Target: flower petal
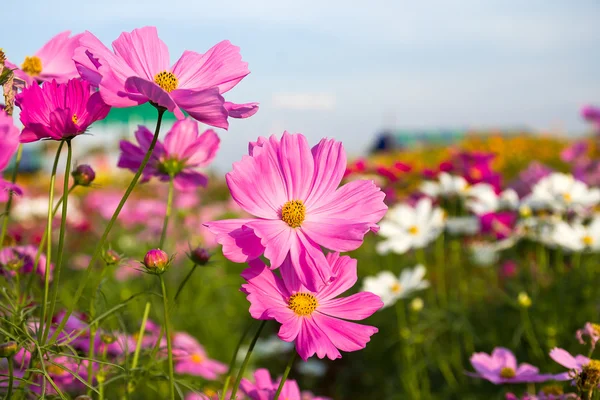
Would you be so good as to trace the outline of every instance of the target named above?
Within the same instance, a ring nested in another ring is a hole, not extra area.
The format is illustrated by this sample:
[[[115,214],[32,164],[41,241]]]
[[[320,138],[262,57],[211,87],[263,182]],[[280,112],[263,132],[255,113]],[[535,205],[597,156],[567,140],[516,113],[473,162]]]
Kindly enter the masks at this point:
[[[209,222],[204,224],[216,237],[217,242],[223,246],[223,253],[225,257],[234,262],[246,262],[257,258],[263,253],[264,248],[261,244],[260,238],[255,235],[253,230],[243,225],[252,220],[246,219],[233,219],[227,220]]]
[[[337,318],[340,318],[352,320],[361,320],[370,316],[378,310],[382,308],[384,304],[378,296],[372,293],[366,292],[360,292],[345,298],[341,298],[328,300],[319,303],[318,312]]]

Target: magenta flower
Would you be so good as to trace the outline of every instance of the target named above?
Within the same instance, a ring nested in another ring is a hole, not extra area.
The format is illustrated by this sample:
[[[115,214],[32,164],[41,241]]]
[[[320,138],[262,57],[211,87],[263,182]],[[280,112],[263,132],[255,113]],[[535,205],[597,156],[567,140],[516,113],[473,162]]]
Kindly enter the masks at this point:
[[[16,104],[21,108],[20,119],[25,127],[22,132],[20,138],[20,142],[31,142],[43,139],[63,140],[84,133],[89,126],[94,122],[105,118],[111,108],[102,101],[99,93],[95,92],[88,83],[75,79],[71,79],[67,83],[59,84],[55,81],[46,83],[41,87],[37,85],[32,85],[16,96]]]
[[[179,332],[174,335],[173,342],[173,352],[175,360],[175,372],[179,374],[186,374],[203,377],[208,380],[214,380],[227,371],[227,366],[220,362],[209,358],[203,347],[199,344],[197,340],[187,333]]]
[[[73,60],[74,51],[78,47],[81,34],[70,37],[70,31],[66,31],[56,35],[52,38],[39,50],[34,55],[26,57],[20,69],[15,65],[7,61],[4,65],[14,70],[15,76],[25,81],[28,87],[37,81],[48,81],[55,80],[59,83],[64,83],[70,79],[78,77],[77,69]]]
[[[594,124],[596,128],[600,127],[600,108],[593,106],[589,105],[585,105],[581,110],[581,116],[587,121]]]
[[[252,116],[258,109],[258,103],[236,104],[224,101],[222,95],[238,84],[249,72],[247,63],[243,62],[238,47],[234,46],[228,41],[222,41],[203,54],[186,51],[174,65],[169,66],[169,52],[167,46],[159,37],[155,27],[145,27],[134,30],[130,33],[124,32],[113,43],[113,53],[89,32],[85,32],[80,39],[80,46],[75,52],[74,60],[82,77],[99,88],[103,99],[108,104],[115,107],[128,107],[149,102],[165,108],[174,113],[179,120],[184,118],[183,110],[195,119],[215,127],[228,128],[227,117],[244,118]]]
[[[20,188],[8,181],[5,181],[2,177],[2,171],[8,166],[10,161],[17,149],[19,144],[19,129],[14,125],[12,117],[6,114],[4,111],[0,110],[0,202],[4,202],[8,200],[9,195],[9,191],[14,191],[21,194]]]
[[[242,276],[248,283],[241,286],[251,304],[250,309],[251,316],[256,319],[274,319],[281,324],[278,337],[287,342],[295,341],[297,352],[305,361],[316,353],[319,358],[327,357],[332,360],[342,357],[338,350],[349,352],[363,349],[372,335],[379,331],[375,327],[357,324],[346,320],[363,320],[384,306],[382,300],[374,293],[362,292],[343,298],[334,298],[350,288],[357,282],[357,262],[348,256],[341,256],[337,253],[328,253],[326,261],[336,278],[328,285],[317,291],[311,291],[300,282],[289,266],[289,257],[281,267],[282,279],[277,276],[259,259],[249,262],[250,268],[243,271]]]
[[[46,256],[42,252],[36,267],[35,261],[37,250],[37,246],[28,245],[22,246],[5,247],[0,250],[0,275],[9,276],[15,276],[17,269],[20,274],[27,274],[35,272],[42,279],[44,278],[46,269]],[[52,279],[52,273],[54,265],[50,263],[50,274],[49,278]]]
[[[578,341],[582,344],[587,344],[583,336],[588,336],[590,340],[589,340],[591,348],[594,349],[597,343],[600,339],[600,324],[596,324],[587,322],[583,329],[577,330],[576,335]]]
[[[581,355],[573,356],[565,350],[560,348],[553,348],[549,354],[552,359],[559,364],[569,369],[569,371],[564,373],[558,374],[554,376],[554,380],[570,380],[574,378],[575,374],[580,373],[585,366],[589,365],[592,360],[585,356]]]
[[[517,216],[514,212],[508,211],[502,211],[500,212],[494,212],[483,214],[478,217],[480,221],[481,231],[482,234],[486,234],[493,235],[496,239],[501,240],[511,236],[515,227],[517,220]]]
[[[213,130],[207,130],[200,136],[198,130],[198,123],[190,118],[188,118],[175,123],[165,137],[164,142],[158,141],[149,162],[144,171],[144,180],[149,180],[152,175],[163,181],[169,181],[171,175],[174,175],[174,183],[179,190],[187,190],[194,189],[200,186],[206,186],[209,178],[195,169],[206,166],[215,158],[221,140]],[[140,166],[153,138],[153,133],[143,126],[139,126],[135,134],[139,145],[137,146],[127,141],[120,141],[121,153],[118,166],[136,172]]]
[[[240,387],[244,394],[251,400],[272,400],[277,391],[280,381],[272,381],[269,371],[266,369],[259,369],[255,371],[254,376],[255,384],[245,378],[241,381]],[[295,380],[287,379],[278,398],[288,400],[302,400],[299,386]]]
[[[234,262],[245,262],[256,258],[263,254],[270,260],[271,268],[278,268],[289,255],[295,271],[302,283],[311,290],[315,290],[335,277],[322,251],[321,246],[336,251],[348,251],[357,249],[362,243],[364,235],[371,230],[376,231],[378,222],[388,209],[383,200],[385,195],[371,180],[356,180],[338,188],[346,167],[346,157],[341,142],[324,139],[311,149],[303,134],[290,134],[285,132],[280,142],[274,135],[269,139],[259,138],[257,143],[250,143],[249,155],[233,165],[233,170],[227,174],[226,179],[233,198],[244,210],[257,218],[214,221],[206,224],[223,246],[223,254]]]
[[[491,355],[484,353],[474,353],[471,357],[470,361],[476,372],[468,375],[487,380],[494,384],[517,383],[541,382],[553,379],[553,375],[547,374],[539,374],[538,368],[526,363],[517,365],[517,361],[514,355],[509,349],[498,347],[493,350]]]

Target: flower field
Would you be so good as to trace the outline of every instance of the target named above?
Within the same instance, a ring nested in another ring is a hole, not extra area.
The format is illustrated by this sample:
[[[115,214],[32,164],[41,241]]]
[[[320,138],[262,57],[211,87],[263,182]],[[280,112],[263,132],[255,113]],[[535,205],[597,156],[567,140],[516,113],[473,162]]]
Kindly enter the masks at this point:
[[[5,99],[0,114],[0,246],[0,395],[7,399],[240,399],[265,400],[372,399],[600,399],[600,355],[595,348],[600,338],[600,108],[584,107],[581,117],[589,122],[591,135],[578,141],[541,135],[472,134],[454,145],[392,150],[348,158],[343,142],[328,138],[312,143],[301,133],[259,134],[224,176],[210,170],[232,118],[245,119],[260,111],[258,102],[239,104],[226,101],[227,93],[250,72],[239,48],[225,40],[208,49],[186,50],[174,64],[155,27],[146,27],[123,33],[108,47],[91,33],[60,33],[18,65],[0,50],[0,81]],[[116,108],[135,107],[149,102],[156,110],[156,125],[139,127],[120,143],[118,162],[107,169],[72,155],[90,127]],[[19,170],[23,149],[39,141],[53,154],[52,171],[28,175]],[[171,127],[161,121],[169,112],[178,119]]]

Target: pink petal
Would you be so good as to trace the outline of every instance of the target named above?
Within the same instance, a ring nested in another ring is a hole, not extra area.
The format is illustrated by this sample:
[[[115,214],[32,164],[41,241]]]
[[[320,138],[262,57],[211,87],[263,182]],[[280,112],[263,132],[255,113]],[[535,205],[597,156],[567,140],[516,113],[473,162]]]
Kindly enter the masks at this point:
[[[549,354],[552,359],[559,364],[569,369],[577,369],[581,368],[581,364],[577,362],[577,360],[569,353],[565,350],[561,348],[553,348]],[[589,358],[587,361],[589,362]]]
[[[73,61],[73,57],[75,50],[79,45],[79,39],[82,34],[69,37],[71,31],[65,31],[55,36],[46,43],[35,55],[40,58],[42,65],[42,72],[38,78],[45,81],[55,79],[59,83],[65,83],[70,79],[78,76],[76,65]]]
[[[357,260],[347,256],[340,256],[339,253],[328,253],[326,257],[326,261],[331,268],[331,273],[336,278],[332,280],[330,284],[322,288],[318,295],[319,300],[329,300],[343,293],[353,287],[357,281]]]
[[[164,146],[169,156],[176,156],[181,159],[185,158],[184,153],[196,140],[199,134],[197,121],[191,118],[186,118],[175,122],[172,127],[166,135],[164,141]]]
[[[349,352],[363,349],[370,340],[371,336],[379,331],[376,327],[358,324],[330,317],[319,313],[314,313],[313,318],[315,323],[331,341],[335,347],[343,351]]]
[[[254,102],[250,103],[240,104],[236,104],[229,102],[225,102],[224,106],[228,113],[229,117],[236,118],[247,118],[252,116],[258,111],[259,107],[259,103]]]
[[[153,82],[155,75],[161,72],[169,70],[169,55],[168,48],[164,42],[159,38],[156,27],[145,27],[136,29],[131,32],[123,32],[112,44],[116,56],[121,58],[135,73],[134,75]]]
[[[226,129],[228,128],[227,115],[227,111],[223,105],[224,100],[216,88],[204,89],[206,90],[197,91],[185,89],[179,89],[173,90],[170,94],[177,105],[195,119],[199,121],[215,127]],[[177,116],[180,120],[183,117]]]
[[[183,158],[187,159],[186,164],[196,166],[205,166],[212,162],[218,151],[220,144],[220,138],[212,129],[207,130],[191,144],[183,154]]]
[[[322,139],[320,143],[313,147],[311,151],[314,159],[314,176],[310,193],[306,200],[306,207],[311,208],[316,207],[320,204],[322,200],[335,193],[344,175],[347,161],[345,152],[342,143],[331,139]]]
[[[225,257],[232,261],[241,263],[258,258],[263,253],[264,248],[261,244],[261,240],[255,235],[253,230],[244,226],[251,219],[233,219],[227,220],[209,222],[204,224],[216,237],[217,242],[223,246],[223,253]]]
[[[492,354],[492,358],[498,360],[499,366],[501,368],[510,368],[516,371],[517,367],[517,362],[515,357],[513,353],[509,350],[502,347],[498,347],[493,350]]]
[[[309,290],[314,292],[319,291],[325,285],[331,282],[334,277],[332,273],[331,268],[324,255],[320,247],[313,241],[305,236],[302,231],[297,230],[295,235],[297,239],[293,241],[290,251],[290,255],[291,263],[300,280]]]
[[[316,324],[312,317],[304,317],[300,332],[296,340],[296,349],[300,357],[305,361],[310,357],[315,354],[321,359],[327,356],[329,359],[334,360],[341,357],[341,355],[336,347],[326,335]]]
[[[195,189],[199,187],[206,187],[208,183],[208,177],[202,173],[191,170],[185,170],[176,175],[174,182],[176,189],[182,191],[190,191]]]
[[[284,221],[278,220],[265,220],[255,219],[245,225],[253,230],[255,235],[261,238],[261,244],[265,249],[264,254],[266,258],[270,260],[271,264],[271,268],[278,268],[283,263],[289,252],[295,238],[294,229],[287,225]]]
[[[360,292],[344,298],[328,300],[319,303],[318,310],[319,312],[336,318],[340,318],[352,320],[361,320],[370,316],[384,306],[379,296],[368,292]]]
[[[133,99],[137,99],[141,96],[145,99],[165,108],[173,113],[177,107],[173,98],[163,89],[154,82],[138,77],[129,77],[125,82],[125,90],[128,92],[121,92],[120,95],[129,97]],[[129,95],[133,95],[133,98]]]
[[[302,327],[303,322],[303,318],[297,315],[293,312],[290,312],[285,320],[282,316],[276,319],[281,325],[278,333],[278,337],[282,340],[287,342],[291,342],[295,340],[299,334]]]
[[[303,223],[301,228],[305,235],[324,247],[331,250],[343,252],[355,250],[363,244],[364,235],[370,231],[371,224],[361,223],[353,223],[351,219],[338,219],[309,216]]]
[[[268,311],[273,308],[287,307],[286,299],[290,296],[285,287],[281,279],[277,278],[267,266],[259,260],[254,260],[249,263],[250,267],[242,272],[241,276],[249,283],[242,285],[242,286],[249,302],[251,303],[250,312],[251,316],[256,319],[269,319]]]
[[[233,45],[228,41],[222,41],[214,46],[202,55],[191,51],[185,51],[180,58],[173,66],[172,71],[178,79],[181,88],[186,89],[198,90],[217,87],[220,93],[224,93],[231,89],[249,73],[248,64],[242,61],[239,51],[239,47]]]
[[[300,134],[291,134],[284,132],[280,142],[278,154],[278,162],[287,192],[288,200],[302,200],[306,199],[310,190],[310,184],[313,177],[314,169],[314,161],[306,138]]]

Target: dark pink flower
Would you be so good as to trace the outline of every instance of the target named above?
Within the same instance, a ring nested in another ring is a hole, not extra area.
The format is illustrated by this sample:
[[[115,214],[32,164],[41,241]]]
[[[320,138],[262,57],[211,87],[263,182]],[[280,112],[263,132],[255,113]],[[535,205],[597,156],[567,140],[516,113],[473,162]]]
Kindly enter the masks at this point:
[[[241,382],[240,388],[249,399],[254,400],[272,400],[277,391],[280,381],[272,381],[269,371],[266,369],[257,369],[254,374],[254,383],[244,377]],[[288,379],[284,384],[282,391],[280,394],[280,399],[291,400],[302,400],[299,386],[295,380]]]
[[[144,180],[148,181],[152,175],[163,181],[169,181],[171,175],[174,176],[175,187],[180,190],[192,190],[200,186],[206,186],[208,179],[204,174],[200,173],[196,169],[207,166],[214,158],[219,148],[220,140],[216,133],[212,130],[207,130],[199,136],[198,124],[195,120],[189,118],[176,122],[166,136],[163,142],[158,141],[149,162],[144,171]],[[153,138],[153,133],[143,126],[139,126],[135,134],[139,146],[127,141],[120,141],[121,154],[118,163],[119,167],[137,171],[143,160]]]
[[[17,266],[20,274],[28,274],[34,272],[39,275],[41,279],[44,279],[46,268],[46,258],[45,254],[41,254],[36,267],[35,264],[35,260],[37,252],[37,246],[27,245],[25,246],[4,247],[0,251],[0,274],[7,276],[13,276],[16,274],[15,269]],[[52,279],[52,273],[54,265],[50,263],[50,279]]]
[[[209,358],[203,347],[198,342],[195,338],[188,334],[183,332],[179,332],[174,335],[173,340],[174,367],[177,374],[185,374],[202,377],[208,380],[214,380],[227,371],[227,366],[220,362]]]
[[[508,211],[502,211],[500,212],[493,212],[484,214],[479,216],[481,229],[481,233],[494,235],[496,239],[501,240],[507,238],[513,233],[517,220],[517,216],[514,212]]]
[[[105,118],[111,108],[102,101],[99,93],[94,91],[88,83],[77,79],[71,79],[67,83],[59,84],[54,80],[41,86],[33,85],[25,89],[16,98],[16,104],[21,108],[20,119],[25,127],[22,132],[20,138],[21,142],[31,142],[43,139],[60,140],[73,137],[83,133],[94,122]]]
[[[469,375],[487,380],[495,384],[518,383],[542,382],[553,379],[553,375],[547,374],[539,374],[538,368],[526,363],[517,365],[517,361],[514,355],[509,349],[498,347],[493,350],[491,355],[484,353],[474,353],[471,357],[470,361],[476,372]]]
[[[585,105],[581,110],[581,116],[587,121],[592,123],[596,125],[596,127],[600,127],[600,108],[590,105]]]
[[[16,193],[21,193],[20,189],[15,185],[8,181],[5,181],[2,177],[2,171],[8,166],[10,161],[17,149],[19,144],[19,129],[14,124],[12,117],[8,115],[2,110],[0,108],[0,202],[4,202],[8,200],[10,190],[18,192]]]
[[[80,39],[80,45],[75,52],[74,59],[81,76],[99,88],[103,99],[108,104],[115,107],[128,107],[150,102],[174,112],[178,119],[184,119],[183,110],[196,120],[221,128],[228,128],[227,117],[242,118],[251,117],[258,109],[258,103],[236,104],[224,101],[222,95],[238,84],[249,72],[247,64],[242,61],[238,47],[234,46],[228,41],[222,41],[203,54],[190,51],[185,51],[178,61],[170,67],[169,52],[165,43],[160,40],[155,27],[145,27],[122,33],[113,43],[113,53],[89,32],[85,32]]]
[[[28,87],[37,81],[48,81],[55,80],[59,83],[64,83],[70,79],[78,77],[78,73],[73,58],[74,51],[78,47],[81,34],[70,37],[70,31],[66,31],[56,35],[52,38],[39,50],[34,55],[26,57],[20,69],[15,65],[7,61],[6,66],[14,70],[15,76],[25,81]]]

